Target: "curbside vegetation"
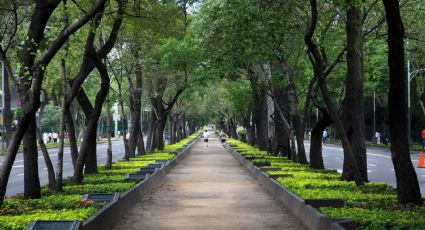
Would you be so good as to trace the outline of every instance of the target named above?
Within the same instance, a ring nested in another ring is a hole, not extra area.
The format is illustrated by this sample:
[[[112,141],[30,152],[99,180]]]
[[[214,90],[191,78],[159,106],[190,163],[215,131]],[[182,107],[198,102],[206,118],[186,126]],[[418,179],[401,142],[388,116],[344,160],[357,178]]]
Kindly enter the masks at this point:
[[[151,153],[133,158],[129,161],[120,160],[113,163],[111,170],[105,170],[103,165],[99,164],[98,169],[99,172],[95,174],[86,174],[82,185],[75,184],[71,177],[64,179],[63,192],[57,193],[48,190],[47,186],[42,187],[42,199],[37,199],[23,200],[23,194],[20,194],[6,198],[3,205],[0,208],[0,229],[25,229],[30,221],[35,220],[78,220],[85,221],[103,211],[111,205],[111,203],[87,201],[81,201],[84,194],[93,193],[125,193],[125,192],[144,182],[136,181],[124,181],[125,175],[129,173],[135,173],[139,168],[158,161],[169,161],[176,158],[176,155],[170,153],[185,149],[188,143],[199,136],[198,132],[175,144],[165,146],[164,150]]]
[[[358,229],[423,229],[425,225],[425,207],[413,206],[402,206],[397,203],[397,199],[396,190],[384,183],[370,182],[363,186],[357,187],[354,182],[341,181],[341,175],[335,170],[326,169],[324,170],[318,170],[310,169],[307,165],[303,165],[290,161],[285,157],[273,156],[264,151],[261,151],[245,143],[235,140],[229,140],[228,145],[243,159],[252,163],[261,162],[270,162],[270,166],[259,167],[258,170],[262,170],[261,174],[268,175],[267,181],[274,181],[270,178],[276,178],[275,181],[285,189],[294,194],[302,200],[315,199],[328,200],[342,200],[344,204],[342,207],[318,207],[317,210],[324,215],[335,220],[342,219],[351,219],[355,221]],[[267,188],[271,183],[262,183],[261,176],[255,177]],[[335,224],[333,224],[329,229],[335,229]],[[255,176],[249,165],[248,169]],[[339,224],[344,226],[344,222]],[[281,168],[277,171],[275,168]],[[302,219],[303,222],[308,220]]]

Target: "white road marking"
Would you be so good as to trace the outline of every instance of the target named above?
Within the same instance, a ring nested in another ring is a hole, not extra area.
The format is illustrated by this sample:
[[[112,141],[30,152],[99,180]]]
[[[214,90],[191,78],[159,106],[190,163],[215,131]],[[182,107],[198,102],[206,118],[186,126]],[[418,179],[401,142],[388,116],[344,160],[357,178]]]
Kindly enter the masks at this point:
[[[43,170],[47,171],[47,167],[46,167],[44,168],[43,169]]]
[[[24,174],[22,172],[21,174],[17,174],[16,176],[23,176]]]
[[[66,165],[70,165],[70,163],[64,163],[63,165],[65,166]]]
[[[15,168],[21,168],[25,166],[23,165],[16,165],[11,167]]]
[[[372,164],[368,164],[368,165],[374,167],[378,165]]]
[[[328,157],[330,155],[326,154],[323,154],[324,157]]]
[[[371,173],[373,171],[371,170],[367,170],[367,173]]]
[[[396,171],[394,169],[390,169],[390,171]]]

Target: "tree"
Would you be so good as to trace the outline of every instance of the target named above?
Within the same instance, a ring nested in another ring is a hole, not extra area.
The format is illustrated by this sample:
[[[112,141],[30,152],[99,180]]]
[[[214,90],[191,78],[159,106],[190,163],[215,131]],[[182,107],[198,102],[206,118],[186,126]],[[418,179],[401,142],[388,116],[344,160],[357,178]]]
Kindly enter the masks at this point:
[[[404,32],[403,23],[400,14],[400,8],[398,0],[382,0],[385,8],[388,30],[388,61],[390,85],[388,95],[388,102],[390,117],[391,145],[392,159],[394,166],[396,176],[398,201],[402,204],[412,203],[417,204],[422,204],[422,201],[416,173],[411,162],[409,147],[409,141],[407,137],[406,100],[406,75],[404,55]]]

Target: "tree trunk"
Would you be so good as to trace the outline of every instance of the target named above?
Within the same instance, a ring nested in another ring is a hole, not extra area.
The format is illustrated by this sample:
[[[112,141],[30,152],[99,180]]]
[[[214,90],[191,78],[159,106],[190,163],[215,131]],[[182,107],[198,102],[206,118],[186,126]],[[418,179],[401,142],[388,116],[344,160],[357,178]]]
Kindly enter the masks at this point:
[[[61,103],[61,116],[60,120],[59,141],[59,145],[57,162],[56,179],[55,191],[57,192],[61,192],[62,190],[63,168],[63,156],[64,148],[65,130],[65,126],[66,120],[65,122],[66,112],[66,106],[67,84],[67,80],[66,65],[65,58],[67,57],[68,47],[68,43],[65,48],[65,54],[64,56],[61,60],[61,73],[62,77],[61,86],[62,90]],[[68,17],[66,12],[65,14],[65,19],[67,25],[68,22]],[[66,8],[66,3],[65,5],[65,10]]]
[[[291,154],[290,137],[286,131],[285,132],[286,129],[283,121],[280,116],[278,106],[284,111],[288,111],[288,96],[285,92],[285,91],[280,88],[275,87],[273,90],[273,95],[277,102],[277,104],[274,104],[275,108],[274,110],[275,126],[275,136],[276,134],[275,143],[275,150],[274,154],[277,155],[290,156]],[[288,116],[287,112],[284,116]]]
[[[148,130],[147,145],[146,147],[148,152],[152,152],[154,151],[154,147],[153,143],[155,138],[155,133],[156,127],[155,127],[157,122],[156,121],[156,116],[154,112],[155,111],[151,111],[150,113],[150,117],[148,126]]]
[[[85,165],[84,169],[84,173],[88,174],[93,173],[97,173],[97,150],[96,146],[97,140],[97,134],[98,116],[95,115],[94,109],[89,100],[82,87],[78,92],[76,96],[77,100],[85,115],[86,119],[85,131],[83,135],[83,143],[85,142],[89,143],[87,147],[87,155],[83,157],[85,160],[84,165]],[[96,97],[97,100],[98,95],[102,95],[102,89],[100,89]],[[95,121],[94,126],[89,122]],[[81,151],[81,146],[80,148],[80,153],[78,157],[80,159]],[[90,138],[87,141],[86,138]]]
[[[302,164],[308,164],[305,152],[304,141],[304,131],[299,113],[297,108],[298,106],[297,93],[294,78],[290,69],[286,61],[283,56],[278,58],[282,73],[286,76],[288,84],[288,93],[290,117],[292,118],[292,125],[294,129],[297,143],[298,150],[297,152],[298,162]]]
[[[138,136],[141,131],[140,127],[141,113],[141,109],[142,83],[143,78],[142,73],[142,67],[140,63],[138,58],[138,54],[135,55],[137,61],[135,69],[136,83],[134,88],[132,80],[129,74],[127,78],[131,95],[130,96],[131,111],[132,125],[130,131],[129,149],[129,153],[130,157],[134,157],[138,141]]]
[[[317,19],[318,15],[317,6],[317,0],[310,0],[311,6],[311,14],[312,14],[309,26],[307,31],[305,35],[305,42],[312,57],[311,61],[314,69],[314,75],[317,79],[320,88],[322,93],[323,98],[332,120],[336,130],[337,134],[341,141],[344,151],[344,158],[351,163],[347,169],[346,167],[347,173],[352,174],[357,186],[364,185],[364,181],[360,173],[358,165],[356,160],[351,150],[351,147],[349,142],[342,122],[334,106],[330,95],[325,76],[324,63],[322,55],[320,51],[313,38],[313,35],[317,25]]]
[[[65,119],[67,123],[67,127],[69,142],[70,153],[71,155],[73,166],[75,169],[75,164],[78,157],[78,146],[76,136],[75,126],[74,125],[74,121],[70,108],[66,108],[65,113],[66,119]]]
[[[349,7],[347,14],[346,26],[347,44],[347,75],[345,85],[345,97],[343,101],[343,123],[351,148],[353,154],[357,162],[363,181],[368,181],[367,168],[367,162],[364,131],[364,108],[363,85],[363,53],[362,12],[360,6],[356,6],[355,0],[346,0]],[[354,176],[350,171],[345,169],[351,168],[349,160],[344,158],[344,165],[342,175],[343,179],[350,181],[354,180]]]
[[[111,133],[111,120],[110,101],[110,94],[108,90],[108,92],[106,101],[107,119],[107,137],[108,141],[107,156],[107,160],[105,164],[105,168],[106,170],[110,170],[112,167],[112,152]]]
[[[176,117],[178,117],[177,113],[176,115],[172,115],[170,114],[171,129],[170,144],[175,144],[176,142],[176,138],[177,122]]]
[[[123,141],[125,153],[125,160],[128,161],[130,160],[130,156],[128,143],[127,134],[127,128],[128,126],[127,119],[124,106],[124,102],[122,98],[119,100],[119,102],[121,113],[121,120],[123,133]],[[120,95],[123,92],[119,92]],[[120,89],[119,91],[121,91]],[[122,97],[122,95],[120,96]]]
[[[144,141],[143,137],[143,133],[141,129],[138,136],[138,142],[137,147],[138,151],[138,155],[145,155],[146,153]]]
[[[94,60],[100,76],[101,78],[101,87],[96,95],[95,104],[92,112],[89,117],[86,134],[85,132],[83,143],[82,142],[80,149],[80,153],[76,163],[76,166],[74,172],[74,179],[78,184],[82,183],[83,176],[82,175],[83,170],[84,162],[87,162],[85,158],[93,155],[93,154],[89,154],[88,150],[90,150],[89,146],[93,146],[96,150],[96,140],[97,122],[100,116],[103,104],[107,96],[109,89],[110,81],[106,66],[95,56],[91,56]],[[95,167],[95,171],[92,169],[89,171],[87,171],[88,164],[86,163],[85,173],[97,172],[97,165],[96,154],[94,154],[94,158],[95,162],[94,167]],[[90,142],[94,139],[95,142]]]
[[[156,139],[156,144],[155,148],[161,150],[165,149],[164,148],[164,132],[166,125],[166,119],[164,116],[164,119],[158,120],[158,123],[156,127],[156,135],[157,141]]]
[[[390,120],[391,144],[392,159],[394,166],[396,177],[398,201],[402,204],[412,203],[419,204],[423,203],[420,192],[417,176],[411,161],[409,147],[409,141],[407,135],[407,124],[406,82],[407,75],[405,70],[404,49],[404,29],[402,20],[400,15],[399,0],[383,0],[385,8],[388,28],[388,60],[390,84],[388,97],[389,115]]]
[[[37,135],[36,133],[37,137],[38,144],[42,152],[45,163],[47,169],[48,177],[48,184],[49,190],[54,191],[56,182],[54,170],[53,165],[49,156],[49,154],[45,144],[43,140],[41,131],[39,127],[37,125],[36,129]]]
[[[251,115],[248,116],[243,119],[243,124],[246,130],[247,134],[247,144],[251,145],[253,146],[255,142],[254,143],[254,139],[255,133],[254,135],[253,130],[254,128],[252,124],[251,126]]]
[[[41,197],[41,191],[38,170],[38,158],[36,130],[36,122],[34,115],[29,125],[25,135],[23,139],[24,151],[24,199],[36,199]]]
[[[322,152],[322,142],[323,132],[326,127],[330,125],[332,121],[330,115],[326,112],[322,111],[323,115],[314,126],[311,131],[310,150],[310,168],[315,169],[324,169],[324,166]]]
[[[256,131],[256,139],[260,150],[267,150],[268,140],[268,127],[267,120],[268,122],[267,113],[267,105],[266,96],[264,92],[256,86],[252,79],[251,81],[252,95],[253,96],[254,106],[254,120]]]

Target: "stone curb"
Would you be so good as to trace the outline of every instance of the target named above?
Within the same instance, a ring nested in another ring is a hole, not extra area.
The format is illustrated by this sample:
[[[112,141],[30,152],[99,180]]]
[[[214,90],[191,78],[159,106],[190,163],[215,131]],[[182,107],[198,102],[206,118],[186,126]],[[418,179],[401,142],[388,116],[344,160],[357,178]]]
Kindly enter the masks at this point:
[[[120,195],[119,199],[108,203],[85,221],[83,223],[81,229],[85,230],[89,230],[108,229],[118,223],[129,208],[133,207],[137,202],[134,202],[139,200],[152,192],[152,190],[159,186],[159,185],[172,168],[176,166],[190,151],[192,147],[197,141],[200,137],[196,137],[194,141],[185,149],[169,162],[167,163],[161,168],[156,172],[152,174],[149,178],[145,180],[140,182],[130,189]]]
[[[351,226],[350,221],[331,218],[324,215],[310,205],[306,205],[303,200],[271,178],[264,172],[242,156],[227,144],[226,148],[254,177],[262,186],[265,190],[269,192],[272,196],[280,205],[289,210],[299,219],[306,228],[314,230],[326,230],[330,229],[335,230],[340,230],[347,229],[340,225],[342,224],[350,229],[354,229]]]

